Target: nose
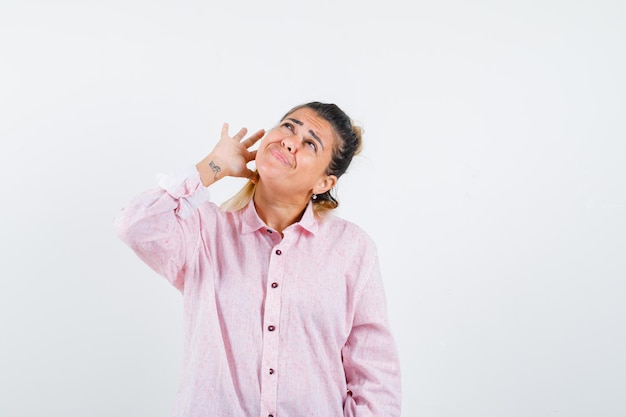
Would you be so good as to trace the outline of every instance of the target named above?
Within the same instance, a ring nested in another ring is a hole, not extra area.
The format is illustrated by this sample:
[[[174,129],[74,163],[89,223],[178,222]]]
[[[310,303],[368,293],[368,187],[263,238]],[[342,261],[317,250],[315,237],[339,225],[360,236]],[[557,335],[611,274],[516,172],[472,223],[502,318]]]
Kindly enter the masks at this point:
[[[281,145],[285,148],[291,153],[295,152],[295,151],[297,147],[298,139],[296,135],[290,135],[292,136],[287,136],[281,141]]]

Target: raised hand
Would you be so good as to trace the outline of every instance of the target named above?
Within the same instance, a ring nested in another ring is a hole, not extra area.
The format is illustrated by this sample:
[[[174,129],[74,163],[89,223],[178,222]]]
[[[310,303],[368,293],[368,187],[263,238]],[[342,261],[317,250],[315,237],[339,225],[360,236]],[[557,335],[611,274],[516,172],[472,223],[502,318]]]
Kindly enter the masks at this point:
[[[264,136],[266,130],[262,129],[242,140],[247,132],[247,128],[243,128],[233,136],[230,136],[228,131],[229,127],[228,123],[224,123],[222,127],[221,135],[220,139],[210,154],[197,164],[196,167],[200,174],[201,179],[204,185],[208,186],[218,180],[226,176],[250,178],[254,172],[247,167],[248,162],[255,160],[256,155],[256,150],[249,150],[254,144]]]

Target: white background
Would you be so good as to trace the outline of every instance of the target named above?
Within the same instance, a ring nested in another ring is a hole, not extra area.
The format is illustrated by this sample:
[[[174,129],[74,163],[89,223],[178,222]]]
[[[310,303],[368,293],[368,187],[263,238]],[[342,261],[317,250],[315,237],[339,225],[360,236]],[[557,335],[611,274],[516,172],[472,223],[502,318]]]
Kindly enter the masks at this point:
[[[182,351],[181,296],[116,238],[111,223],[116,212],[134,195],[154,185],[154,175],[195,163],[211,149],[225,120],[234,128],[271,128],[291,106],[313,100],[336,102],[365,128],[365,149],[339,183],[340,215],[361,225],[378,242],[389,305],[389,314],[402,360],[404,417],[453,417],[626,416],[626,308],[626,152],[624,114],[626,107],[626,3],[617,1],[384,1],[248,2],[115,0],[105,2],[0,0],[0,338],[0,417],[169,416],[178,382]],[[244,182],[225,180],[213,189],[217,201],[237,191]]]

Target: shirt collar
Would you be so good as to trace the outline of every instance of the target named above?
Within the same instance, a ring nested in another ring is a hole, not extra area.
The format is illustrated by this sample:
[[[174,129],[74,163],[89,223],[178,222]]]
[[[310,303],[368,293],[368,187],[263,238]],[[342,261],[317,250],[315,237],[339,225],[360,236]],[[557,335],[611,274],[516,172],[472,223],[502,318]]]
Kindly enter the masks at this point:
[[[249,203],[241,210],[242,226],[242,234],[250,233],[262,229],[268,229],[268,227],[260,218],[257,213],[253,200],[251,199]],[[309,202],[301,219],[297,222],[287,228],[298,227],[303,229],[313,234],[317,233],[319,226],[319,219],[314,215],[312,202]]]

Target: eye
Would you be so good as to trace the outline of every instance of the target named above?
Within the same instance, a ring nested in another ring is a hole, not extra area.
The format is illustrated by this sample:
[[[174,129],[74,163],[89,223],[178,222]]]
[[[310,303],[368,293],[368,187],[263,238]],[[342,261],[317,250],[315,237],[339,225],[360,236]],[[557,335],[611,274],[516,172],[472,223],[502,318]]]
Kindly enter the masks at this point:
[[[305,142],[307,145],[308,146],[312,148],[312,150],[317,151],[317,146],[315,142],[311,140],[306,140]]]
[[[291,131],[294,132],[294,128],[293,124],[292,124],[288,122],[285,122],[280,126],[285,127]]]

